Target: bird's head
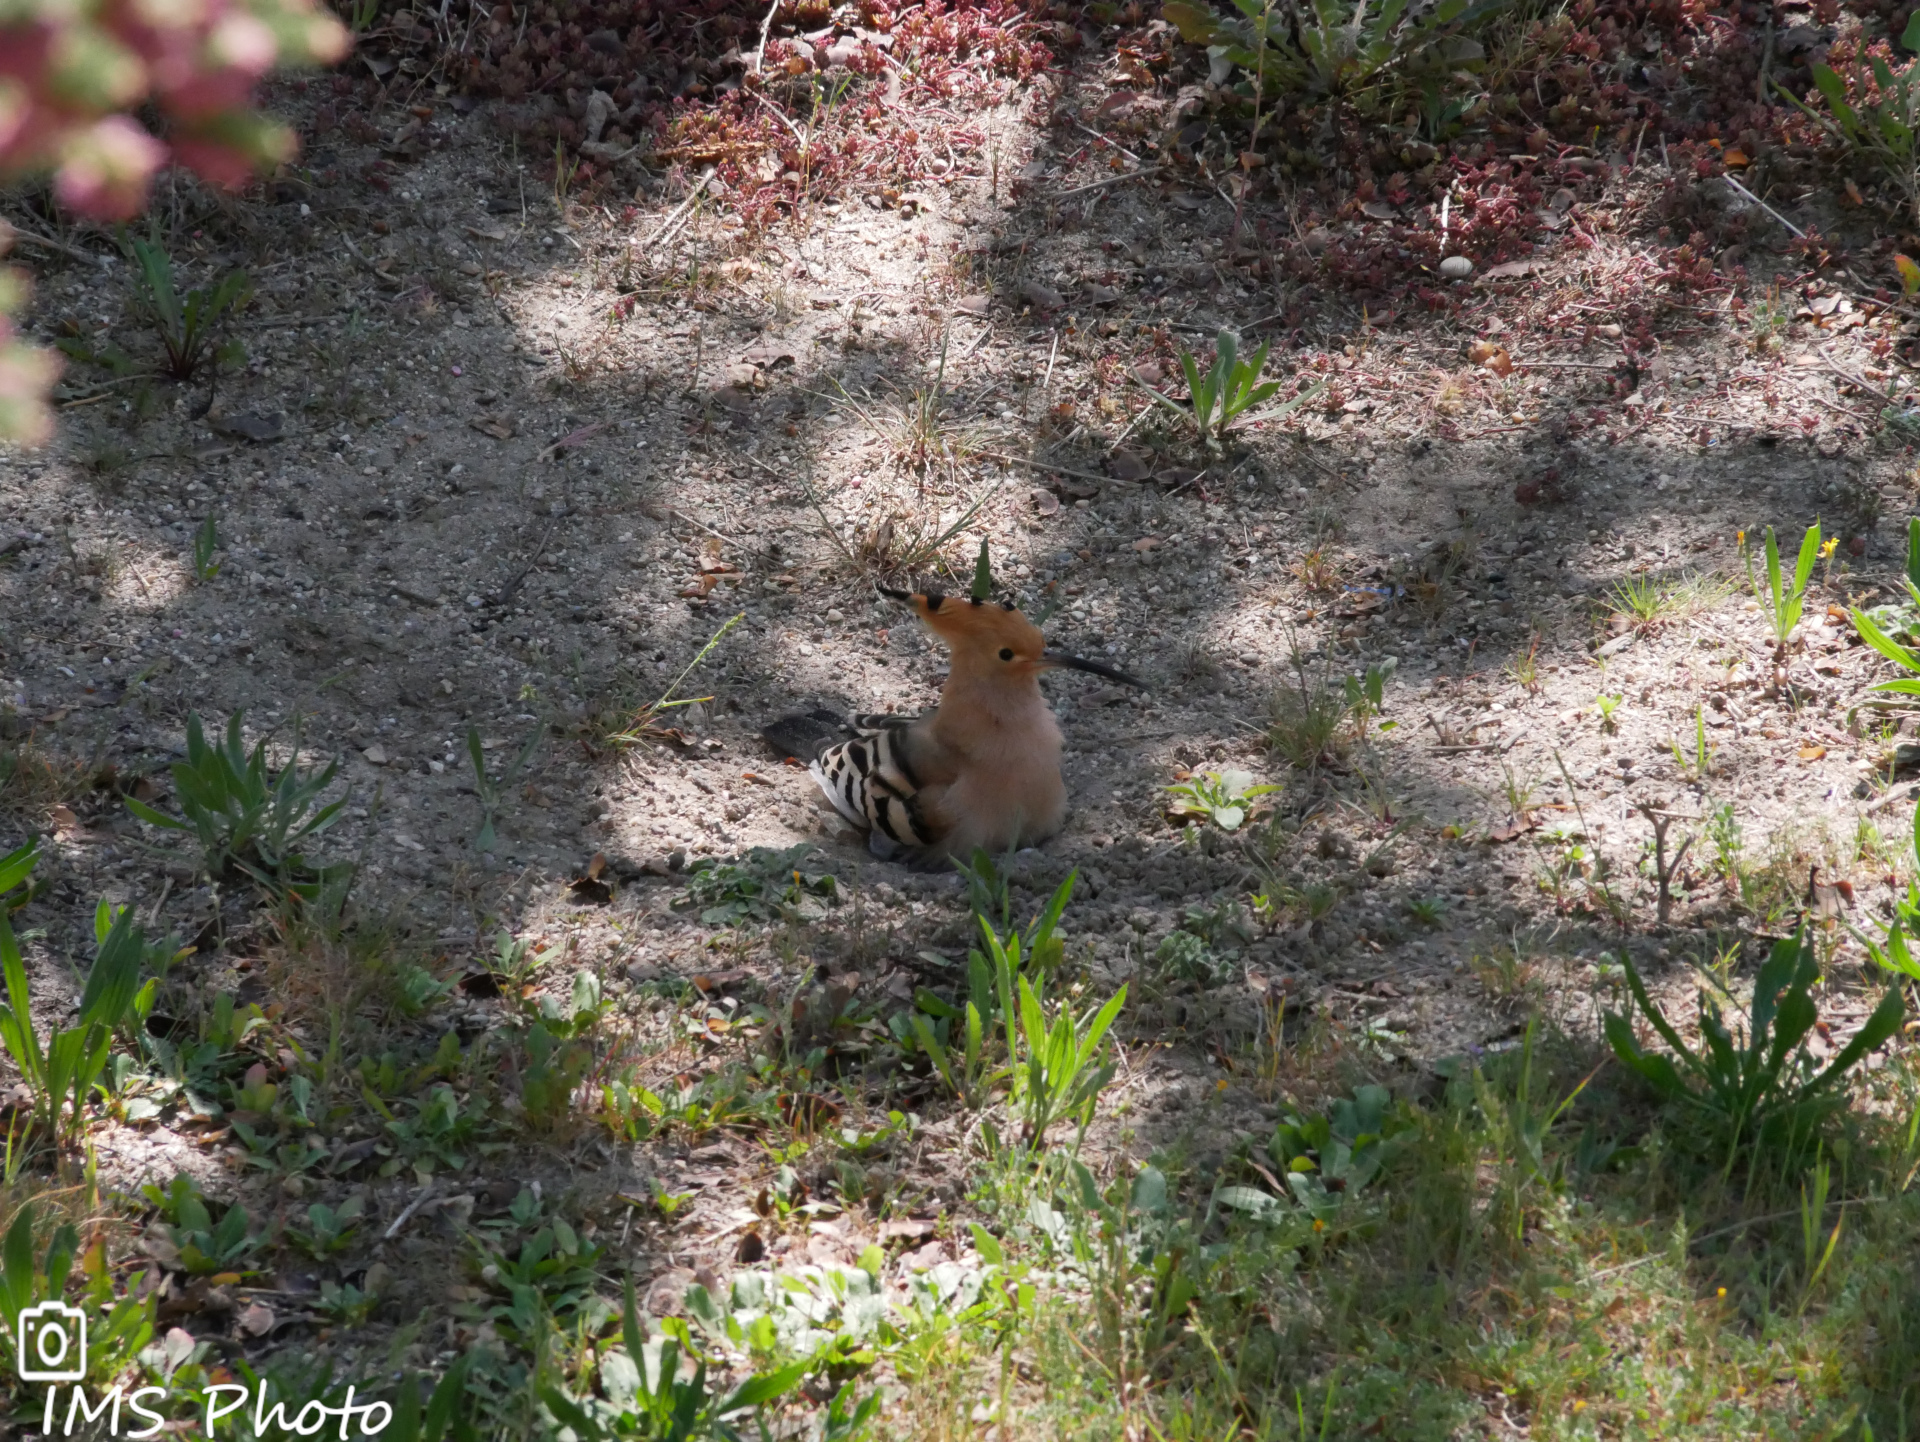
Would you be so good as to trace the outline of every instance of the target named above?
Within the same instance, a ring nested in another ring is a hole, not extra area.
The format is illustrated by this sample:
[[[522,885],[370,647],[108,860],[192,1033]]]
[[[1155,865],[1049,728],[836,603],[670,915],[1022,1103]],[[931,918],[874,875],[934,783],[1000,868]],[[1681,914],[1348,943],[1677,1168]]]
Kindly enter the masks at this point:
[[[1086,672],[1144,689],[1144,683],[1106,664],[1047,648],[1042,631],[1009,603],[995,604],[974,599],[949,597],[936,590],[913,592],[882,587],[883,594],[907,604],[949,647],[956,671],[987,677],[1030,678],[1047,669],[1068,668]]]

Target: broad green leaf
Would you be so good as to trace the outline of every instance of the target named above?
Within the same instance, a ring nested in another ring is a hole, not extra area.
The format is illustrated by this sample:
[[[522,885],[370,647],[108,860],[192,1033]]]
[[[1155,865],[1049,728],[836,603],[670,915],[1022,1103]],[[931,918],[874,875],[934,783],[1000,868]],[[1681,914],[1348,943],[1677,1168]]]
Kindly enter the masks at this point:
[[[1206,45],[1212,43],[1219,30],[1218,17],[1205,6],[1187,3],[1183,0],[1167,0],[1162,9],[1163,18],[1176,29],[1187,44]]]
[[[20,884],[34,868],[39,857],[39,838],[35,837],[0,859],[0,895],[10,892]]]
[[[743,1384],[730,1396],[715,1408],[716,1415],[722,1415],[745,1408],[758,1406],[784,1395],[804,1380],[812,1364],[809,1358],[773,1372],[756,1375]]]

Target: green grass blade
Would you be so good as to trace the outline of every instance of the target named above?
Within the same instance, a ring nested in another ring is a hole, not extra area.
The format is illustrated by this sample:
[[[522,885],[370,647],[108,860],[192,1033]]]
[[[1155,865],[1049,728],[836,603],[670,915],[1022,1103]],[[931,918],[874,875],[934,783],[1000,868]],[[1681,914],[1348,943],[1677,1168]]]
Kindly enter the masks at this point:
[[[1817,520],[1805,533],[1794,570],[1794,590],[1796,597],[1805,591],[1821,545],[1821,528]]]

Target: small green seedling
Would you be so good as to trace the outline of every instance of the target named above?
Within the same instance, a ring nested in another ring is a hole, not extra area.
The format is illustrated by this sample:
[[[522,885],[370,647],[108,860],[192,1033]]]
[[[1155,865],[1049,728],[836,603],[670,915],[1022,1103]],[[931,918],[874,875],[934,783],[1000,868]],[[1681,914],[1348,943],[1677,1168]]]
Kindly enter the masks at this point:
[[[351,1283],[343,1285],[330,1281],[321,1281],[319,1298],[313,1305],[319,1315],[339,1325],[357,1327],[367,1323],[379,1306],[379,1296],[365,1292]]]
[[[978,551],[970,592],[971,599],[983,603],[992,599],[993,581],[989,553],[989,541],[983,536]]]
[[[1271,399],[1281,389],[1281,381],[1261,381],[1270,345],[1263,343],[1247,361],[1239,358],[1237,338],[1225,328],[1217,334],[1215,362],[1203,376],[1193,353],[1182,350],[1180,360],[1190,393],[1186,407],[1149,387],[1150,397],[1181,416],[1191,418],[1200,437],[1210,449],[1219,450],[1230,427],[1247,412]],[[1280,404],[1264,418],[1282,419],[1324,389],[1323,381]]]
[[[1689,780],[1698,781],[1703,780],[1711,774],[1713,758],[1715,749],[1708,745],[1704,720],[1704,708],[1696,706],[1696,731],[1694,747],[1691,756],[1682,750],[1677,739],[1670,740],[1670,748],[1677,767]]]
[[[357,1230],[357,1223],[364,1212],[365,1196],[356,1192],[336,1209],[319,1202],[308,1207],[309,1231],[302,1231],[289,1227],[286,1233],[288,1240],[318,1260],[324,1260],[350,1247]]]
[[[474,787],[481,806],[481,825],[474,841],[475,849],[490,853],[497,843],[495,824],[504,798],[532,758],[545,730],[544,725],[537,725],[530,733],[515,757],[497,778],[488,775],[482,741],[476,727],[469,726],[467,748],[474,775]]]
[[[1767,527],[1764,540],[1766,579],[1764,586],[1754,573],[1751,555],[1742,548],[1750,583],[1773,632],[1777,663],[1783,663],[1792,635],[1800,620],[1812,569],[1820,550],[1821,532],[1817,520],[1805,533],[1790,582],[1783,576],[1778,548],[1773,527]]]
[[[221,570],[221,563],[217,558],[220,544],[214,515],[209,514],[195,533],[192,558],[193,572],[196,579],[204,583],[214,580]]]
[[[1211,822],[1225,831],[1236,831],[1254,809],[1250,803],[1281,788],[1273,784],[1257,783],[1252,773],[1242,770],[1230,770],[1195,774],[1187,780],[1167,787],[1173,798],[1168,805],[1169,816],[1179,821],[1194,819]]]
[[[1362,675],[1347,675],[1344,679],[1347,707],[1360,737],[1364,739],[1370,726],[1377,720],[1377,729],[1383,733],[1397,728],[1397,723],[1382,718],[1384,711],[1384,687],[1397,668],[1397,659],[1389,658],[1382,662],[1370,665]]]
[[[1599,711],[1601,729],[1610,735],[1617,730],[1617,723],[1614,719],[1614,714],[1622,703],[1624,696],[1600,694],[1596,698],[1596,707]]]

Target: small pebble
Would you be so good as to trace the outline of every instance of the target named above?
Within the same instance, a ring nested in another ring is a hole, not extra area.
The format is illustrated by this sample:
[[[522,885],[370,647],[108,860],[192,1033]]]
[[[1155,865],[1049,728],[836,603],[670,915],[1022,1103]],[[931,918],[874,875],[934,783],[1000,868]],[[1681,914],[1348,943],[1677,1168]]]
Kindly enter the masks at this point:
[[[1445,278],[1454,280],[1465,279],[1471,275],[1474,267],[1471,260],[1463,256],[1451,256],[1444,259],[1439,266],[1439,273]]]
[[[388,758],[387,754],[382,747],[376,745],[366,748],[363,752],[363,758],[370,764],[376,766],[386,766]]]

